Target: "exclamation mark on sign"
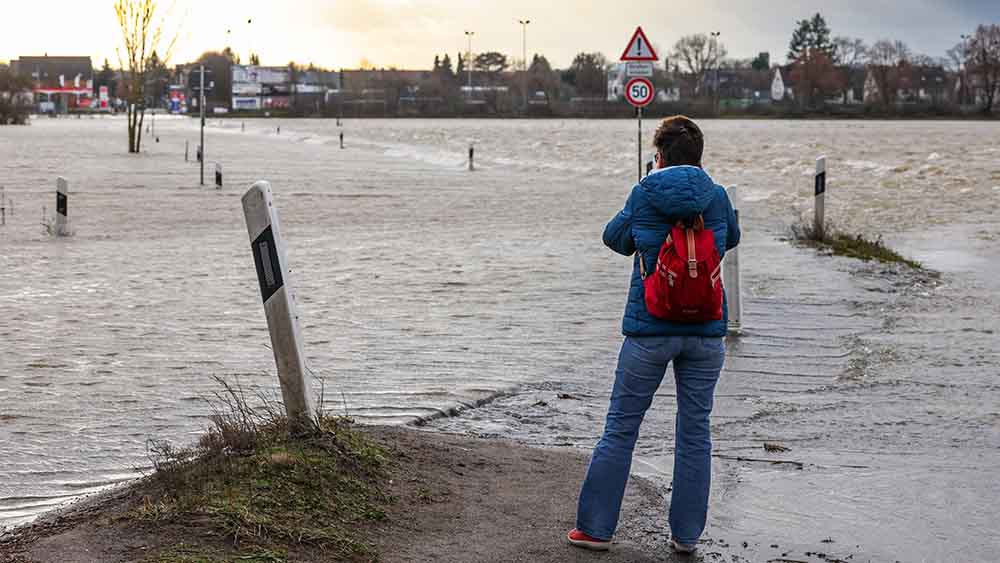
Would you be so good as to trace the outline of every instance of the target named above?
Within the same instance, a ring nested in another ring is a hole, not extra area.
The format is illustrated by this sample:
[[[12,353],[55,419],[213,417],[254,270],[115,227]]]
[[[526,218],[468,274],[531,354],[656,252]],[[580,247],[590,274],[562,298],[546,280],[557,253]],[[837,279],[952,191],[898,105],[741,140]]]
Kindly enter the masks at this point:
[[[642,57],[642,40],[641,38],[637,38],[637,45],[638,55]]]

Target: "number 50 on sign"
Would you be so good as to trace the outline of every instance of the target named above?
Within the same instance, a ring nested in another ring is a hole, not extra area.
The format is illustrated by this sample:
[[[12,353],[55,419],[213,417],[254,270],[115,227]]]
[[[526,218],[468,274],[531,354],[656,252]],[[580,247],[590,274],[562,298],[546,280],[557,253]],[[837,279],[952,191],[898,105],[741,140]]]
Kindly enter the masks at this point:
[[[628,102],[632,105],[640,108],[649,105],[653,100],[655,92],[653,85],[650,80],[642,77],[632,78],[626,85],[625,95]]]

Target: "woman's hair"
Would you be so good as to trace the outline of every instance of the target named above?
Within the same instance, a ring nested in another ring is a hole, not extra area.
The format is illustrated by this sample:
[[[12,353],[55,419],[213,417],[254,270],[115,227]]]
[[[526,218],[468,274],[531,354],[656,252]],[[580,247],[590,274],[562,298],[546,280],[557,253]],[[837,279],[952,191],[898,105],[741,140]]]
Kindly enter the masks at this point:
[[[667,166],[689,165],[700,167],[704,148],[704,138],[701,130],[692,120],[685,116],[678,115],[663,119],[655,132],[653,143]]]

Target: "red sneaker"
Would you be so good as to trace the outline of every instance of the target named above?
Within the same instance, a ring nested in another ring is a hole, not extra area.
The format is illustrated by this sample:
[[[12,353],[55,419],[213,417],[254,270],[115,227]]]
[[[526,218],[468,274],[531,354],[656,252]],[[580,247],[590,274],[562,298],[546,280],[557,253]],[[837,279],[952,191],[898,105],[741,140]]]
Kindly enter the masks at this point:
[[[610,540],[602,540],[594,538],[574,528],[567,535],[567,541],[572,545],[586,549],[597,551],[605,551],[609,550],[611,544]]]

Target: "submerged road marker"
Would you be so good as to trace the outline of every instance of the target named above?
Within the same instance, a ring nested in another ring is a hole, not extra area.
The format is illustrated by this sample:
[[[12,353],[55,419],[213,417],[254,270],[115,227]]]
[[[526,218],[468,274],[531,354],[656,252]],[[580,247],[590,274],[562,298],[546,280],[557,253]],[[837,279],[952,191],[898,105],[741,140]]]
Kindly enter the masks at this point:
[[[55,236],[60,237],[67,236],[68,234],[68,183],[66,179],[62,177],[57,177],[57,183],[55,229]]]
[[[815,237],[819,240],[825,240],[825,203],[826,181],[826,156],[821,156],[816,161],[815,188],[814,227]]]
[[[281,236],[277,211],[273,203],[273,196],[269,182],[258,181],[241,198],[269,331],[286,413],[293,428],[301,428],[307,425],[314,415],[314,408],[310,393],[310,380],[307,370],[300,328],[295,295],[289,283],[287,256],[285,244]]]
[[[723,262],[723,286],[726,291],[728,310],[728,333],[737,335],[741,333],[742,327],[741,273],[739,259],[739,247],[726,252]],[[739,211],[737,201],[738,195],[737,186],[732,186],[726,190],[739,224]]]

